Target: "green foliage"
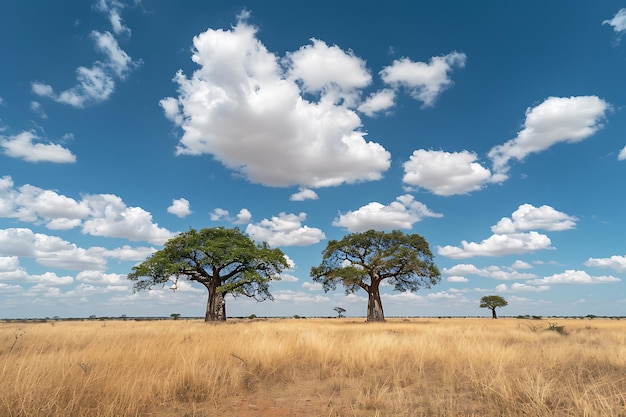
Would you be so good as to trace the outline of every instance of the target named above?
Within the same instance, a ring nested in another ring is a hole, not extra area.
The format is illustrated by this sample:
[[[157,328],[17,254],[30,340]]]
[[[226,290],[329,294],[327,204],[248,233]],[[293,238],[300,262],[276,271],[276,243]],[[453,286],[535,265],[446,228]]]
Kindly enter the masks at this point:
[[[501,307],[507,306],[508,303],[503,297],[495,295],[489,295],[487,296],[483,296],[480,301],[480,308],[489,308],[492,312],[492,318],[497,319],[496,308]]]
[[[334,307],[334,312],[335,310],[338,314],[338,318],[343,318],[343,313],[347,312],[345,311],[347,310],[341,307]]]
[[[180,318],[181,314],[179,313],[172,313],[171,315],[170,313],[170,318],[171,316],[173,320],[178,320]]]
[[[230,294],[236,297],[242,295],[261,301],[272,298],[269,289],[269,281],[280,279],[280,273],[289,266],[281,249],[272,249],[265,242],[257,245],[237,228],[229,229],[218,227],[198,230],[191,229],[167,241],[162,249],[156,252],[139,265],[133,267],[128,279],[135,281],[134,291],[149,289],[156,285],[165,285],[168,281],[176,284],[179,278],[183,278],[203,284],[209,290],[209,302],[206,319],[209,320],[219,314],[216,310],[223,307],[224,295]]]
[[[330,240],[322,253],[323,257],[320,265],[312,268],[310,274],[314,282],[321,283],[325,291],[335,290],[338,283],[345,287],[346,293],[353,293],[362,287],[369,295],[368,309],[368,321],[373,317],[377,320],[384,319],[380,302],[379,287],[381,281],[386,280],[398,291],[409,291],[414,292],[421,288],[427,288],[438,283],[440,279],[440,273],[433,261],[433,256],[425,239],[417,234],[407,235],[400,231],[384,232],[370,230],[365,232],[346,235],[342,240]],[[372,309],[378,309],[377,313]]]
[[[508,305],[508,303],[503,297],[495,295],[490,295],[488,296],[483,296],[480,301],[480,307],[483,308],[491,308],[489,309],[500,307],[504,307]]]

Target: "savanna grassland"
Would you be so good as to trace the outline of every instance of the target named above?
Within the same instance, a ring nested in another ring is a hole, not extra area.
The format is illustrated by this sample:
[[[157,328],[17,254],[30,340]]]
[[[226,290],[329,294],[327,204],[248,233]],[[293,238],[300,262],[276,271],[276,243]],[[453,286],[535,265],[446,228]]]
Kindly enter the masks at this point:
[[[224,416],[626,416],[626,320],[593,319],[523,320],[513,319],[397,319],[378,324],[349,319],[234,320],[211,325],[196,320],[140,321],[62,321],[42,323],[0,322],[0,415],[8,417],[45,416],[144,416],[167,417]]]

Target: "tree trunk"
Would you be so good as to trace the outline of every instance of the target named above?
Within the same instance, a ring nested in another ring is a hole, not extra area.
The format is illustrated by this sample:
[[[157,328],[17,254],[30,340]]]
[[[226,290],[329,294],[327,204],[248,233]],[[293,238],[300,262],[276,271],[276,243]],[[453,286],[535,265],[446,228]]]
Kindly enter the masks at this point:
[[[218,321],[226,321],[226,316],[225,301],[224,294],[219,293],[216,286],[209,283],[204,284],[208,291],[208,298],[206,311],[205,318],[205,322]]]
[[[368,288],[368,302],[367,321],[385,321],[383,309],[379,291],[379,281],[373,281],[371,285]]]
[[[492,319],[497,319],[496,309],[494,306],[492,309],[491,307],[492,313]]]

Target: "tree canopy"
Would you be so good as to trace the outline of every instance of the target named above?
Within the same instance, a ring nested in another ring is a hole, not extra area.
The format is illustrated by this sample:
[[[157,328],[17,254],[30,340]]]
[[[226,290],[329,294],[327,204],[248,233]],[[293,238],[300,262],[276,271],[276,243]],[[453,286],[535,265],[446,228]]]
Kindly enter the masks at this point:
[[[405,234],[400,231],[385,232],[370,230],[365,232],[346,235],[342,240],[330,240],[322,253],[323,257],[320,265],[312,268],[310,274],[314,282],[321,283],[325,291],[334,290],[339,282],[344,285],[346,293],[353,293],[360,288],[368,293],[367,321],[384,321],[384,314],[379,289],[381,281],[386,280],[399,292],[409,291],[414,292],[421,288],[427,288],[438,283],[440,279],[440,273],[433,261],[433,256],[425,239],[417,234]]]
[[[487,296],[483,296],[480,301],[480,308],[489,308],[492,312],[492,318],[497,320],[496,308],[500,307],[504,307],[508,305],[508,301],[503,298],[503,297],[495,295],[489,295]]]
[[[208,298],[205,321],[226,320],[225,295],[252,297],[258,301],[273,299],[269,289],[269,281],[280,279],[280,273],[289,266],[281,249],[271,249],[267,243],[256,244],[237,228],[230,229],[218,227],[217,228],[191,229],[167,241],[162,249],[154,253],[142,263],[133,267],[128,279],[135,281],[134,290],[151,289],[154,285],[172,282],[174,290],[179,279],[183,278],[203,284],[208,289]]]

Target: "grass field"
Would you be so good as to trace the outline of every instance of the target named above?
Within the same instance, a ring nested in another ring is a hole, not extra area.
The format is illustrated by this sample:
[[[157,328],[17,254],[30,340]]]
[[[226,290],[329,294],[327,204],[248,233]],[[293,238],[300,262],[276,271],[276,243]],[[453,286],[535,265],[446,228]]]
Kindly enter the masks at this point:
[[[400,319],[379,323],[365,323],[361,320],[333,319],[234,320],[214,325],[193,320],[143,321],[62,321],[42,323],[0,322],[0,416],[12,417],[23,416],[154,416],[159,417],[228,416],[626,416],[626,320],[586,319],[532,320],[528,319]]]

